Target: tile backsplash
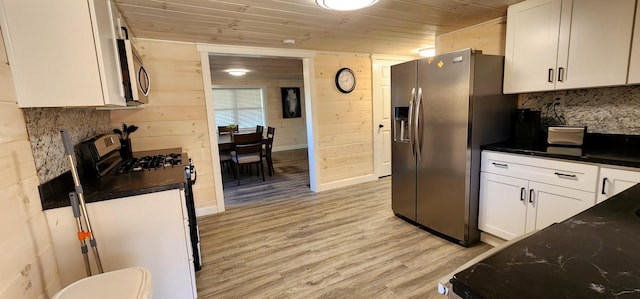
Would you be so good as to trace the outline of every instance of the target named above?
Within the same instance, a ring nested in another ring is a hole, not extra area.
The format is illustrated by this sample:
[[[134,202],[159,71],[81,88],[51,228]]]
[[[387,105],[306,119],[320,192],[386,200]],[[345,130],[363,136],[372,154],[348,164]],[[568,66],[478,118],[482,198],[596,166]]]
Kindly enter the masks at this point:
[[[38,177],[41,184],[50,180],[69,170],[69,165],[64,153],[64,149],[61,138],[60,131],[63,128],[67,129],[70,135],[71,140],[74,145],[88,138],[111,131],[109,111],[100,111],[93,109],[63,108],[24,108],[26,123],[35,161]]]
[[[540,110],[543,119],[547,119],[553,125],[561,124],[559,120],[564,120],[564,125],[577,126],[586,126],[589,133],[619,134],[640,135],[640,86],[616,87],[572,90],[522,94],[522,108]],[[556,98],[559,98],[558,102],[563,102],[563,104],[555,105]]]

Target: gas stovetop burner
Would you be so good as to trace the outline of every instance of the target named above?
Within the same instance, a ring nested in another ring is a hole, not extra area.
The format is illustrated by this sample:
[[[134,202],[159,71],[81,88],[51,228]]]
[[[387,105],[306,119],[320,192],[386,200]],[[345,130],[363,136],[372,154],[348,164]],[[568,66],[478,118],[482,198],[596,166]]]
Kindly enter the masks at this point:
[[[124,161],[117,171],[119,173],[124,173],[137,172],[145,170],[151,170],[170,167],[178,166],[182,164],[181,154],[177,153],[172,153],[168,154],[164,154],[151,156],[146,156],[138,158],[134,158]]]

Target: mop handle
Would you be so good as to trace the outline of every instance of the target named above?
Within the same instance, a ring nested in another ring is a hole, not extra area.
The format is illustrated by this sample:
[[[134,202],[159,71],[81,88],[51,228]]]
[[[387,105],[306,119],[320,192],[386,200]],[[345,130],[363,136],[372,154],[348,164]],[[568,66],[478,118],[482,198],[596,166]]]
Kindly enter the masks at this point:
[[[76,192],[69,192],[69,196],[72,209],[76,223],[78,234],[79,235],[83,233],[79,204]],[[91,276],[91,268],[88,256],[88,249],[86,243],[85,238],[79,238],[78,239],[80,243],[81,252],[83,256],[84,263],[87,276]]]
[[[82,232],[89,238],[89,242],[91,246],[99,273],[103,273],[103,269],[94,234],[93,234],[91,225],[86,207],[83,190],[76,167],[75,158],[74,160],[75,155],[72,144],[70,140],[66,129],[61,129],[61,135],[67,157],[69,162],[74,183],[81,211],[87,228],[87,233]]]

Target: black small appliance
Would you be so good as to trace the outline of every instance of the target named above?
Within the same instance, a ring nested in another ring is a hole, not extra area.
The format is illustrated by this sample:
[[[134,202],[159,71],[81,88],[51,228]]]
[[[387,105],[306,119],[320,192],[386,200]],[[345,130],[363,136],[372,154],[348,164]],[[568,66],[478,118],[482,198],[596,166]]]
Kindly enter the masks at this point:
[[[539,111],[528,109],[516,109],[516,111],[513,122],[513,139],[515,142],[516,146],[528,148],[534,147],[540,141],[540,124],[541,112]]]

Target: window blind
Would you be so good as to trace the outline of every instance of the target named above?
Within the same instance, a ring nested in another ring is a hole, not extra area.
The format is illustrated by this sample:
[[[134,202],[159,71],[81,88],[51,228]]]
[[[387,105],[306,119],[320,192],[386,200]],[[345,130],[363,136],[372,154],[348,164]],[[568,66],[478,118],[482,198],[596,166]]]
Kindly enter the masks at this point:
[[[213,100],[215,112],[216,126],[226,126],[232,123],[237,124],[240,129],[244,129],[255,128],[256,125],[265,125],[265,116],[263,94],[262,88],[213,88]]]

